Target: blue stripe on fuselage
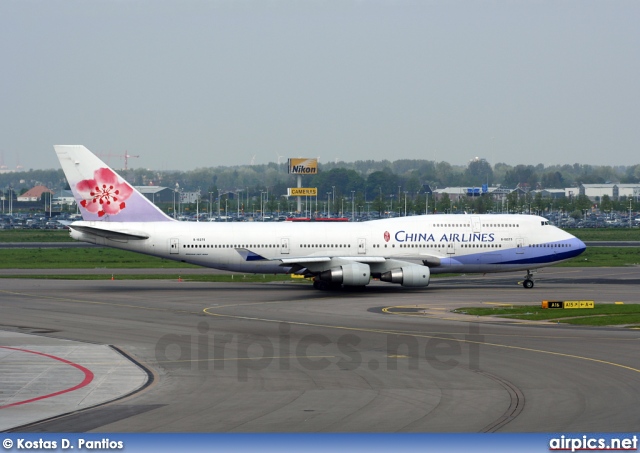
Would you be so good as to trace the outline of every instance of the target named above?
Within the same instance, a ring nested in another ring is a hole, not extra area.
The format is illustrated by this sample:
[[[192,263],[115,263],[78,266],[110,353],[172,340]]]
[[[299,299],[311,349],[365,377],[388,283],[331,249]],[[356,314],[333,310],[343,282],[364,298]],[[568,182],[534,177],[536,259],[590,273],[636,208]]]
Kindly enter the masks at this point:
[[[481,257],[483,258],[482,264],[542,264],[565,260],[580,255],[586,248],[583,242],[578,239],[570,239],[572,240],[546,244],[551,247],[538,247],[528,246],[521,249],[516,248],[502,249],[494,249],[480,253],[476,253],[467,255],[454,255],[451,258],[460,264],[477,264]],[[499,259],[495,263],[488,260],[492,255]],[[554,245],[568,245],[571,247],[554,247]],[[522,249],[522,254],[515,252]]]

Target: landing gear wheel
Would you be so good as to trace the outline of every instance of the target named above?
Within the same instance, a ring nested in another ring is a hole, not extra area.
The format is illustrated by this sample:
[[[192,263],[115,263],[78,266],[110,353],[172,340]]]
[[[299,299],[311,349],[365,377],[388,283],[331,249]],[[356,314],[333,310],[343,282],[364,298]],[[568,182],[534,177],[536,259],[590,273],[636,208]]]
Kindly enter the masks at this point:
[[[523,282],[523,287],[528,289],[533,288],[534,284],[533,280],[527,279],[526,278]]]

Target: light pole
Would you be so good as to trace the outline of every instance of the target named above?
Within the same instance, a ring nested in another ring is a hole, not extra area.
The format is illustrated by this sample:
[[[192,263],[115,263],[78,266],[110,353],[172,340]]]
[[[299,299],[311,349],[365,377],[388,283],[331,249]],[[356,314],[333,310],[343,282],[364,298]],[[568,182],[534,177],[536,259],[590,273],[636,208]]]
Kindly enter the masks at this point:
[[[201,191],[199,187],[196,196],[196,221],[199,222],[199,201],[201,193]]]
[[[351,191],[352,195],[352,221],[356,220],[355,219],[355,201],[354,197],[355,191],[353,190]]]
[[[332,209],[335,209],[335,186],[332,186]]]
[[[405,191],[404,193],[405,195],[405,199],[404,214],[405,218],[407,215],[407,193],[409,192]]]
[[[237,219],[239,219],[240,207],[240,199],[239,192],[243,190],[241,189],[236,189],[237,208]]]
[[[327,218],[331,218],[330,209],[331,209],[330,205],[331,197],[331,192],[327,192]]]

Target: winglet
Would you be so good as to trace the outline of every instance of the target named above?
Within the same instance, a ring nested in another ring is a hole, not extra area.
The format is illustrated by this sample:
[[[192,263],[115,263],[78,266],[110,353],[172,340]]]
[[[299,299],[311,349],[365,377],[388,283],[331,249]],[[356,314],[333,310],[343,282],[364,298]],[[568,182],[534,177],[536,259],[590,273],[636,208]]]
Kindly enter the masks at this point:
[[[134,222],[174,221],[121,177],[101,160],[82,145],[55,145],[54,148],[84,220],[91,221]]]

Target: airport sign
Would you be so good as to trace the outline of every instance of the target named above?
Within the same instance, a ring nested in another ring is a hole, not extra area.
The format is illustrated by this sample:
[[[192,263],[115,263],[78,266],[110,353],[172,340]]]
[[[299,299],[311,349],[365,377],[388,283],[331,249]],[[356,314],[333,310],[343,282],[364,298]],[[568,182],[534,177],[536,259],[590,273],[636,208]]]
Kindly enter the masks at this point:
[[[595,302],[592,300],[569,300],[565,301],[542,301],[542,308],[557,309],[590,309],[595,308]]]
[[[288,196],[317,196],[317,188],[288,188]]]

